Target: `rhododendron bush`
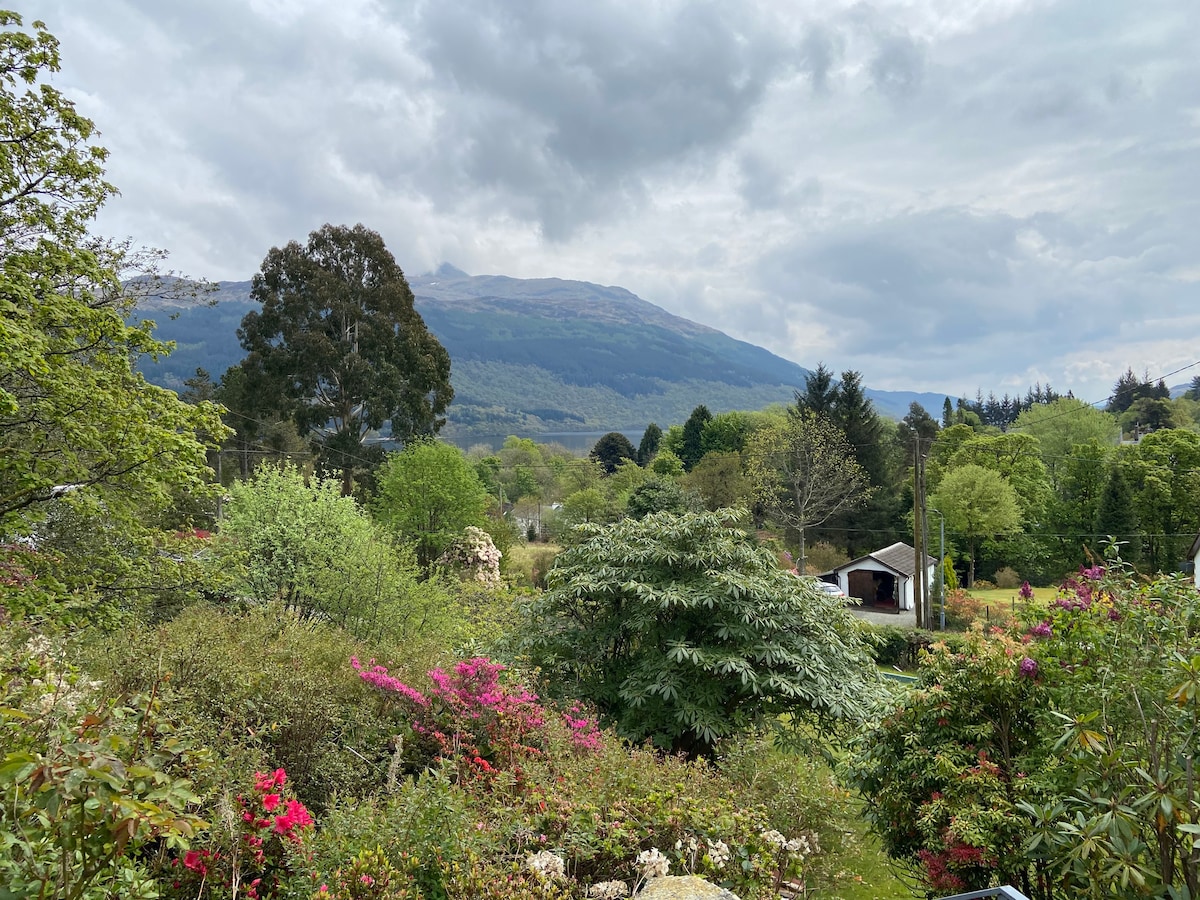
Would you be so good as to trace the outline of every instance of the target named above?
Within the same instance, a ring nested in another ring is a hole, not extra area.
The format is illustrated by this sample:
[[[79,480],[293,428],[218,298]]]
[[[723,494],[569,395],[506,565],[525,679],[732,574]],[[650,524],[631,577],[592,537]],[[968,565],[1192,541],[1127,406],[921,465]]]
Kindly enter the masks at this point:
[[[577,703],[564,713],[555,713],[542,705],[537,696],[521,685],[500,682],[505,666],[480,657],[458,663],[448,672],[436,667],[427,674],[432,686],[425,693],[408,686],[373,661],[365,667],[354,657],[350,663],[363,681],[376,687],[388,701],[397,705],[407,730],[401,749],[409,769],[419,771],[439,759],[463,766],[463,772],[491,773],[497,764],[512,768],[523,754],[538,754],[547,738],[546,731],[549,719],[557,719],[569,734],[571,742],[582,751],[598,750],[602,739],[596,726]]]
[[[1114,557],[1108,566],[1088,566],[1066,581],[1050,607],[1016,630],[975,630],[960,653],[937,644],[924,657],[919,686],[860,743],[850,773],[867,800],[868,815],[891,857],[909,866],[933,892],[951,893],[1009,882],[1035,900],[1075,897],[1200,897],[1200,810],[1193,757],[1200,742],[1200,597],[1189,580],[1164,577],[1150,584],[1136,581]]]

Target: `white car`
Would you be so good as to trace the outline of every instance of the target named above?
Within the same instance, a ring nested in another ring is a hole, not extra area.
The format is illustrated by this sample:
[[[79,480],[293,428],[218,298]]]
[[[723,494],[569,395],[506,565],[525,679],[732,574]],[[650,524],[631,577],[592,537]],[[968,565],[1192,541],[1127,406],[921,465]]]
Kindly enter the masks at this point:
[[[834,584],[827,582],[815,577],[809,577],[810,583],[818,590],[827,594],[841,598],[846,598],[847,596],[841,588]]]

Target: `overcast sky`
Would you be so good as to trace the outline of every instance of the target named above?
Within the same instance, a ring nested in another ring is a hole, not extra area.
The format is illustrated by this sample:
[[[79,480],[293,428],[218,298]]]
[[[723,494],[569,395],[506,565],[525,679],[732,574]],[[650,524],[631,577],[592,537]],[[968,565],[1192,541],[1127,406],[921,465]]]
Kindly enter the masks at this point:
[[[104,0],[34,0],[24,16],[43,19],[61,41],[65,67],[55,81],[99,127],[111,153],[109,176],[122,192],[104,211],[97,230],[168,250],[175,269],[216,280],[249,279],[268,250],[328,222],[374,227],[410,276],[448,261],[473,274],[571,278],[622,286],[665,308],[812,368],[857,369],[873,389],[1016,393],[1038,380],[1090,401],[1103,399],[1126,366],[1156,377],[1200,360],[1200,9],[1195,0],[944,0],[675,2],[671,0]],[[1197,366],[1167,380],[1177,385],[1200,373]]]

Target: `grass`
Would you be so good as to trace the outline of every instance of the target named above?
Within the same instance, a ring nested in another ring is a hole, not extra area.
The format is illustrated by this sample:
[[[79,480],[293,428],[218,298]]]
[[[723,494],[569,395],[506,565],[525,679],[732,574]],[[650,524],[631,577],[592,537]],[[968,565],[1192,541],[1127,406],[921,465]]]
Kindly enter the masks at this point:
[[[809,896],[823,900],[912,900],[926,895],[915,890],[898,878],[891,868],[875,837],[868,832],[866,822],[856,815],[849,815],[844,824],[845,830],[843,843],[836,857],[828,861],[833,875],[812,887]]]

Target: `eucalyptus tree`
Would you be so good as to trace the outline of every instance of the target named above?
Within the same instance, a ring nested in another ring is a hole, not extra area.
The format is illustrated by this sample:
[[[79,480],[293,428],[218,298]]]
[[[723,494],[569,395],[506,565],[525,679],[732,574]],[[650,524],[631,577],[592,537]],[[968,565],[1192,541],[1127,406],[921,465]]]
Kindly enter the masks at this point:
[[[267,382],[278,409],[293,417],[302,434],[314,434],[324,468],[340,473],[343,493],[350,493],[356,468],[378,464],[383,456],[367,451],[369,436],[388,425],[392,440],[400,443],[436,434],[445,421],[442,416],[452,398],[449,355],[427,328],[414,306],[414,296],[403,273],[379,234],[359,224],[354,227],[326,225],[310,234],[305,245],[294,241],[269,251],[252,283],[251,296],[262,304],[261,311],[248,312],[237,333],[247,356],[241,364],[250,377]]]

